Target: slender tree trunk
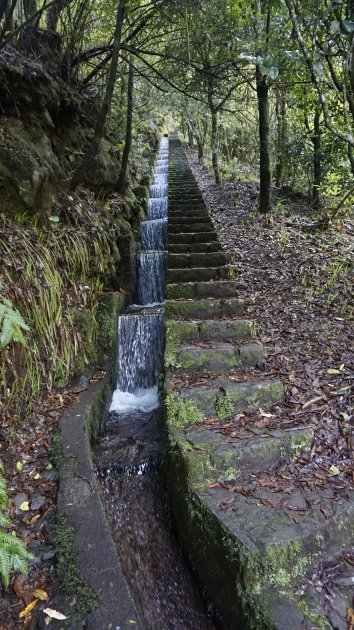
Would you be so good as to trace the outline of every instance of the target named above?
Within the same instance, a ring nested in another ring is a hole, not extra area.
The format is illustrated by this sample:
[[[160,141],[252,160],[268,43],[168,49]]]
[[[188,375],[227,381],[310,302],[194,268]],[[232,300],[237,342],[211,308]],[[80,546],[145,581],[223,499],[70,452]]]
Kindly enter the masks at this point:
[[[281,188],[283,181],[285,148],[286,140],[286,103],[285,94],[280,94],[277,90],[276,99],[276,106],[277,128],[277,160],[275,168],[275,184],[277,188]]]
[[[348,158],[351,166],[351,170],[354,177],[354,154],[353,149],[349,144],[348,147]]]
[[[23,4],[24,8],[25,18],[26,20],[30,18],[32,15],[36,14],[38,9],[37,4],[37,0],[24,0]]]
[[[320,112],[319,108],[316,108],[314,119],[314,131],[312,139],[313,147],[313,179],[312,202],[312,207],[317,210],[320,206],[320,200],[319,187],[321,184],[322,179],[321,158],[321,137],[320,116]]]
[[[212,160],[212,164],[214,172],[216,184],[221,184],[221,176],[219,166],[218,140],[218,114],[217,109],[213,108],[211,111],[211,117],[212,121],[211,130],[211,140]]]
[[[98,117],[93,138],[87,151],[83,159],[73,177],[70,183],[70,189],[75,189],[81,181],[86,171],[94,165],[94,162],[99,150],[100,144],[103,137],[106,121],[111,105],[117,74],[122,29],[125,13],[125,0],[119,0],[114,37],[111,62],[104,97]]]
[[[117,186],[118,192],[123,193],[126,187],[129,157],[132,143],[132,134],[133,118],[134,100],[133,96],[134,90],[134,69],[133,62],[134,58],[131,54],[128,75],[127,107],[125,142],[123,151],[121,167]]]
[[[269,138],[270,134],[269,117],[269,90],[266,78],[262,74],[258,64],[256,67],[256,76],[258,107],[259,117],[259,135],[260,157],[260,185],[259,212],[263,214],[269,213],[271,209],[271,178],[270,159]]]
[[[189,123],[187,121],[187,128],[188,140],[188,144],[189,148],[193,150],[194,148],[194,141],[193,132]]]
[[[203,159],[204,155],[204,148],[203,143],[199,137],[197,137],[198,156],[198,160],[200,164],[201,163]]]

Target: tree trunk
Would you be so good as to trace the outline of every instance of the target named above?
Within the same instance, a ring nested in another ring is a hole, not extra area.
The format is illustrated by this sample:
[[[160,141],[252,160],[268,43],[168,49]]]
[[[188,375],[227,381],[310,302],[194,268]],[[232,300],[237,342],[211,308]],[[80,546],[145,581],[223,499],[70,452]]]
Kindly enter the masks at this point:
[[[132,143],[133,110],[134,106],[133,98],[134,86],[134,69],[133,62],[134,58],[131,54],[130,59],[128,77],[127,108],[125,141],[120,172],[117,186],[118,192],[123,193],[126,187],[129,157]]]
[[[37,0],[24,0],[23,5],[24,9],[25,17],[26,20],[30,18],[32,16],[37,13],[38,8],[37,5]]]
[[[214,172],[215,180],[216,184],[221,184],[221,176],[219,168],[218,143],[218,126],[217,111],[214,106],[211,110],[211,123],[212,121],[211,130],[211,140],[212,160],[212,164]]]
[[[312,207],[317,210],[320,206],[320,200],[319,187],[322,181],[321,156],[321,139],[320,116],[320,112],[319,108],[316,108],[314,119],[314,131],[312,139],[313,147],[313,179],[312,202]]]
[[[259,135],[260,157],[260,185],[259,212],[263,214],[269,213],[271,209],[271,176],[270,161],[269,138],[270,134],[269,117],[269,89],[266,78],[262,74],[258,64],[256,67],[256,74],[257,94],[259,118]]]
[[[119,0],[114,37],[111,62],[106,87],[104,98],[101,107],[96,124],[94,135],[89,147],[82,161],[74,175],[70,183],[70,189],[74,190],[82,180],[84,173],[94,166],[95,159],[98,153],[101,141],[103,137],[107,116],[110,110],[117,74],[121,37],[125,11],[125,0]]]
[[[197,140],[198,154],[198,159],[199,163],[201,163],[203,159],[204,155],[204,147],[202,142],[200,138],[198,136]]]
[[[285,94],[280,94],[277,90],[276,99],[276,107],[277,129],[277,160],[275,168],[275,186],[279,189],[283,183],[284,165],[284,161],[286,138],[286,103]]]

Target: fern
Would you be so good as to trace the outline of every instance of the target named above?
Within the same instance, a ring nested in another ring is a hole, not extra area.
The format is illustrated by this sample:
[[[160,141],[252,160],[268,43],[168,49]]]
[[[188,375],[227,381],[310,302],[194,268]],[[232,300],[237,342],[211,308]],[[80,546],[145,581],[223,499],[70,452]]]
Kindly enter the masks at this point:
[[[23,541],[10,534],[5,530],[12,525],[11,520],[2,512],[8,506],[8,498],[6,490],[6,483],[2,474],[3,468],[3,464],[0,459],[0,579],[6,589],[9,585],[9,581],[11,572],[18,572],[28,574],[28,561],[34,557],[27,550]]]
[[[25,345],[26,341],[22,331],[29,331],[29,328],[22,317],[20,313],[16,310],[11,301],[6,298],[2,295],[0,295],[0,351],[2,350],[13,341]],[[0,284],[0,290],[2,288]]]

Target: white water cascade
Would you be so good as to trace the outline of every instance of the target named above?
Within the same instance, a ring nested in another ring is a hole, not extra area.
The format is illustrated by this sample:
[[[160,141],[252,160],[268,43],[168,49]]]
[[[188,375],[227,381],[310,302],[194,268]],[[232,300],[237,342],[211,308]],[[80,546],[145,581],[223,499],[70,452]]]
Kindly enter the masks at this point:
[[[156,164],[154,179],[150,189],[150,198],[148,202],[148,220],[141,223],[142,251],[136,256],[137,274],[136,299],[138,305],[144,308],[144,312],[123,315],[118,318],[118,382],[110,407],[110,412],[121,413],[128,413],[136,411],[148,413],[159,406],[158,389],[157,382],[162,363],[164,340],[164,316],[161,310],[166,296],[167,274],[167,250],[168,180],[168,138],[163,137]]]

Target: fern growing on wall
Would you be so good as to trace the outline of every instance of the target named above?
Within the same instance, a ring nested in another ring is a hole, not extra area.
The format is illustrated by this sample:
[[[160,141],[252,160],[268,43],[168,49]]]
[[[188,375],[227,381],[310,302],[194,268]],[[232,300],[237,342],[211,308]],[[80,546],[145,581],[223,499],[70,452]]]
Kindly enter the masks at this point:
[[[0,293],[0,350],[3,350],[7,345],[13,341],[15,341],[25,345],[26,342],[22,331],[28,331],[29,328],[19,312],[14,307],[11,301],[7,299],[2,295]],[[0,283],[0,292],[2,288]]]
[[[3,476],[3,464],[0,459],[0,578],[4,587],[7,588],[9,584],[10,574],[16,572],[27,574],[28,570],[28,561],[34,557],[27,551],[23,541],[8,533],[6,529],[11,526],[11,520],[3,513],[8,504],[8,499],[5,480]]]

